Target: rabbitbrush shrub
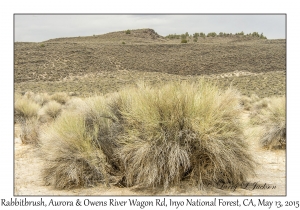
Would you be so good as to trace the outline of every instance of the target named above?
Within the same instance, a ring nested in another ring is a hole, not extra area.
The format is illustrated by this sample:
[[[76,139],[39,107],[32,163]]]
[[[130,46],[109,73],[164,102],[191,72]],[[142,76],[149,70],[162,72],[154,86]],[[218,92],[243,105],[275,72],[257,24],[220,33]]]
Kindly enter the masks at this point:
[[[118,125],[115,121],[115,117],[110,112],[104,97],[100,96],[86,99],[87,100],[76,100],[78,103],[76,108],[74,107],[69,111],[62,112],[62,113],[51,126],[44,130],[41,135],[42,155],[46,160],[44,175],[46,182],[60,189],[84,186],[91,186],[101,182],[108,184],[110,175],[116,171],[118,167],[114,162],[114,148],[116,147],[115,136],[118,132]]]
[[[45,115],[49,116],[50,118],[54,119],[61,113],[62,109],[62,105],[59,103],[55,101],[49,101],[48,103],[43,106],[41,110],[41,114],[42,116]]]
[[[21,133],[20,138],[23,144],[31,144],[38,145],[39,141],[39,130],[40,126],[39,123],[38,118],[32,117],[34,118],[27,119],[23,121],[20,123],[21,129]]]
[[[243,127],[239,120],[242,110],[239,103],[239,95],[235,90],[229,89],[224,92],[213,85],[202,80],[197,83],[191,84],[184,82],[171,83],[157,88],[152,88],[140,83],[138,88],[128,88],[107,97],[100,96],[86,99],[75,110],[63,112],[41,135],[42,154],[46,161],[44,176],[47,182],[58,188],[69,188],[79,186],[87,186],[102,182],[108,183],[115,176],[122,177],[125,186],[139,185],[144,186],[167,186],[179,184],[182,180],[188,180],[201,187],[207,184],[225,183],[230,184],[239,184],[243,182],[254,173],[254,164],[243,135]]]
[[[17,97],[14,104],[14,114],[17,122],[21,122],[27,120],[31,118],[37,117],[39,109],[40,109],[40,105],[29,99],[25,97]]]
[[[285,97],[280,97],[278,98],[272,98],[270,99],[270,103],[267,109],[263,110],[261,114],[263,116],[264,120],[262,124],[264,132],[260,141],[261,145],[270,149],[275,148],[285,148],[286,144],[286,102]]]
[[[46,160],[44,168],[44,178],[47,184],[50,184],[59,189],[69,188],[81,186],[92,186],[99,182],[105,182],[107,178],[107,175],[105,167],[106,163],[106,157],[103,153],[99,144],[95,140],[97,133],[87,129],[87,126],[85,122],[85,118],[83,114],[72,112],[63,112],[52,125],[42,132],[40,137],[42,152],[42,157]]]
[[[51,99],[56,101],[61,104],[65,104],[70,98],[68,94],[64,92],[57,92],[58,93],[54,93],[52,96],[51,94]]]
[[[20,138],[23,144],[38,144],[39,129],[38,118],[38,113],[40,109],[40,105],[36,103],[30,99],[25,95],[25,96],[16,95],[14,106],[14,112],[15,122],[20,124],[21,129],[21,133]]]
[[[238,184],[244,182],[249,176],[254,174],[254,163],[243,135],[243,128],[239,118],[242,110],[239,104],[239,95],[235,90],[229,89],[224,92],[202,80],[198,83],[190,84],[185,82],[168,84],[159,88],[152,88],[142,85],[136,89],[127,89],[120,92],[114,105],[114,110],[123,126],[123,133],[116,138],[120,147],[116,153],[121,161],[128,186],[138,185],[151,186],[163,185],[165,187],[180,183],[184,178],[201,187],[210,183],[220,183]]]

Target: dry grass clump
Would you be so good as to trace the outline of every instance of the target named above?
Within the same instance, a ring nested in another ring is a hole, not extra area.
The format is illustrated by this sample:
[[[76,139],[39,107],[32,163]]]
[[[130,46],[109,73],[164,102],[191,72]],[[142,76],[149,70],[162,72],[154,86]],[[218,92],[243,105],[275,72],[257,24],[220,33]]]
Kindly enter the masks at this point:
[[[113,165],[118,168],[118,167],[114,161],[116,161],[114,155],[114,150],[118,147],[117,145],[116,138],[121,131],[122,130],[122,126],[118,120],[117,116],[112,112],[110,107],[105,97],[101,96],[93,97],[85,99],[85,106],[78,107],[78,111],[85,116],[85,123],[89,131],[95,133],[95,137],[102,150],[107,157],[109,162]]]
[[[263,98],[253,103],[252,108],[249,110],[251,111],[249,116],[250,118],[249,124],[256,126],[266,122],[267,120],[264,115],[263,113],[264,111],[269,109],[271,101],[271,99],[269,98]]]
[[[31,91],[28,91],[24,93],[23,97],[32,101],[40,105],[41,106],[42,106],[48,102],[49,100],[50,102],[50,97],[48,93],[39,93],[35,94],[35,93]]]
[[[240,102],[240,103],[244,109],[245,110],[250,111],[253,107],[254,105],[253,104],[257,102],[260,98],[255,94],[253,94],[249,97],[244,95],[242,97],[241,95]]]
[[[264,120],[262,124],[264,133],[260,141],[261,145],[270,149],[275,148],[285,148],[286,146],[286,101],[285,97],[282,97],[278,98],[271,98],[270,101],[271,101],[269,105],[268,109],[263,110],[261,114],[263,116]]]
[[[39,115],[43,116],[45,115],[50,117],[50,118],[54,119],[61,113],[62,109],[62,105],[59,103],[55,101],[51,101],[49,102],[43,106],[40,112],[41,114]]]
[[[40,105],[29,99],[25,97],[17,97],[15,98],[14,109],[14,113],[16,121],[19,122],[27,120],[38,116],[38,112],[40,108]]]
[[[30,91],[28,91],[24,93],[24,97],[28,99],[32,99],[34,96],[35,95],[34,92]]]
[[[21,133],[20,138],[23,144],[31,144],[38,145],[39,141],[39,130],[40,126],[39,123],[38,118],[32,117],[34,118],[31,118],[21,122],[20,124],[21,128]]]
[[[86,104],[84,100],[78,97],[71,97],[70,100],[68,100],[64,106],[65,109],[68,110],[75,110],[80,109],[78,108],[86,105]]]
[[[123,162],[124,172],[128,186],[136,185],[153,186],[163,185],[166,189],[170,185],[181,183],[182,179],[187,179],[200,186],[211,183],[225,183],[236,184],[244,182],[248,176],[254,173],[254,162],[243,139],[243,132],[239,117],[241,113],[238,93],[232,89],[222,92],[215,86],[202,80],[196,84],[189,84],[185,82],[169,84],[159,88],[151,88],[143,85],[136,89],[129,89],[120,92],[113,110],[118,111],[119,119],[122,123],[124,131],[117,139],[121,146],[118,152],[119,159]]]
[[[70,97],[67,93],[63,92],[56,92],[58,93],[53,93],[55,94],[51,95],[51,100],[54,100],[61,104],[65,104],[70,98]]]
[[[32,98],[33,101],[42,106],[46,104],[50,101],[50,96],[46,93],[37,93],[39,94],[35,94]]]
[[[14,112],[15,118],[15,122],[19,123],[21,128],[21,133],[20,138],[23,144],[37,144],[38,142],[39,129],[38,118],[38,113],[40,109],[40,105],[36,103],[30,99],[25,95],[24,96],[16,95],[15,97]]]
[[[100,146],[97,141],[95,141],[97,135],[97,131],[93,132],[87,128],[84,115],[79,113],[69,112],[66,111],[48,128],[42,132],[40,139],[41,139],[42,156],[46,159],[47,164],[45,166],[44,175],[46,183],[53,185],[58,189],[62,189],[83,186],[92,186],[99,182],[106,181],[107,177],[106,169],[105,168],[107,163],[106,158],[102,151]]]
[[[89,98],[81,101],[80,105],[70,111],[65,111],[46,129],[42,133],[41,138],[42,154],[46,161],[44,175],[46,182],[60,189],[82,186],[89,186],[101,182],[110,183],[113,177],[123,175],[122,184],[129,186],[157,186],[161,185],[165,187],[178,184],[185,179],[201,187],[207,184],[216,184],[220,183],[233,184],[239,184],[243,182],[254,173],[254,162],[243,139],[243,127],[239,120],[242,110],[240,106],[239,95],[234,89],[223,91],[201,79],[198,83],[190,84],[186,82],[171,83],[158,88],[152,88],[140,83],[138,88],[127,89],[107,97],[101,96]]]

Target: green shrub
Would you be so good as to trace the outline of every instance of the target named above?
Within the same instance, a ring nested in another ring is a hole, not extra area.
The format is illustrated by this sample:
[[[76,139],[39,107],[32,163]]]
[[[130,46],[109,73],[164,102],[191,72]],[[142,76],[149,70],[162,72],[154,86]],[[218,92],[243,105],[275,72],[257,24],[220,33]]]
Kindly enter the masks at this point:
[[[41,44],[40,47],[45,47],[45,45],[43,44]]]
[[[122,44],[125,44],[125,42],[122,42]]]
[[[194,39],[196,39],[200,36],[199,33],[194,33],[193,36]]]
[[[124,33],[128,34],[131,34],[131,31],[129,29]]]
[[[244,34],[243,30],[242,32],[238,33],[234,34],[236,35],[240,35],[243,36]]]
[[[162,185],[166,188],[171,185],[180,183],[183,179],[187,179],[199,186],[203,186],[207,184],[225,183],[235,185],[246,181],[247,177],[254,173],[254,164],[247,145],[244,141],[243,128],[239,120],[242,111],[239,105],[239,97],[237,92],[231,89],[222,92],[215,86],[202,81],[196,84],[182,83],[169,84],[159,88],[152,88],[145,86],[141,86],[137,89],[125,90],[119,93],[119,98],[113,109],[118,111],[124,130],[116,139],[121,147],[116,154],[123,163],[124,172],[128,186],[138,185],[151,186]]]
[[[258,32],[253,32],[251,35],[254,37],[260,37],[260,36]]]
[[[263,35],[263,33],[260,34],[260,39],[267,39],[267,37]]]
[[[187,43],[188,41],[186,39],[182,39],[181,42],[182,43]]]
[[[218,35],[214,32],[211,32],[207,34],[207,37],[216,37]]]
[[[201,36],[199,37],[205,38],[206,34],[205,36],[205,33],[201,32],[199,35]]]
[[[166,36],[166,38],[173,39],[180,39],[181,36],[179,35],[174,34],[170,34]]]

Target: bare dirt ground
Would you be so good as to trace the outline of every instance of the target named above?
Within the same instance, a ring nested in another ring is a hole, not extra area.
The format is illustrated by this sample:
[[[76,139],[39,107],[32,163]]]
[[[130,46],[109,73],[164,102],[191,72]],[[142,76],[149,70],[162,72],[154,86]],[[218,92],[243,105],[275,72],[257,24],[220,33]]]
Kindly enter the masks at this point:
[[[253,132],[258,134],[256,136],[246,139],[249,143],[251,152],[253,150],[253,156],[259,164],[256,169],[256,177],[251,178],[242,186],[218,186],[219,189],[213,188],[208,188],[204,190],[199,190],[197,187],[191,186],[187,183],[180,186],[173,187],[167,190],[159,189],[125,188],[121,188],[114,186],[106,186],[100,185],[90,188],[80,188],[68,190],[57,190],[50,186],[45,186],[41,173],[42,169],[43,161],[38,155],[38,148],[34,146],[22,144],[19,138],[15,138],[15,181],[14,185],[15,189],[15,196],[22,195],[65,195],[78,196],[89,195],[93,196],[98,195],[120,195],[133,196],[150,195],[183,195],[187,196],[192,195],[286,195],[286,157],[285,150],[268,150],[261,148],[258,144],[258,136],[260,129],[259,127],[246,129],[246,137]],[[16,129],[16,136],[18,132]]]

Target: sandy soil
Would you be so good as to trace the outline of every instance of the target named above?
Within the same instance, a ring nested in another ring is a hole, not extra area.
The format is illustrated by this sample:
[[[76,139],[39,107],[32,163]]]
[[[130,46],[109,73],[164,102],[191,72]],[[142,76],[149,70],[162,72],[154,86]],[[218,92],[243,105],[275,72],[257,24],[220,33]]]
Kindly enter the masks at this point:
[[[38,150],[35,146],[22,144],[22,143],[18,137],[15,138],[15,183],[14,181],[15,196],[20,195],[70,195],[74,196],[79,195],[286,195],[286,175],[285,158],[286,160],[285,150],[278,150],[272,151],[263,149],[257,144],[258,140],[259,128],[249,128],[246,133],[246,137],[253,132],[257,134],[256,136],[247,139],[250,144],[250,148],[254,156],[259,164],[256,170],[257,176],[250,179],[248,185],[240,186],[219,186],[220,189],[215,189],[209,188],[204,191],[191,186],[187,184],[171,188],[165,191],[161,189],[120,188],[113,186],[108,187],[101,185],[90,188],[82,188],[67,190],[57,190],[50,186],[45,186],[41,175],[42,163],[43,160],[38,157]],[[268,185],[271,189],[266,189]],[[255,186],[260,188],[253,189]],[[276,189],[272,189],[275,185]]]

